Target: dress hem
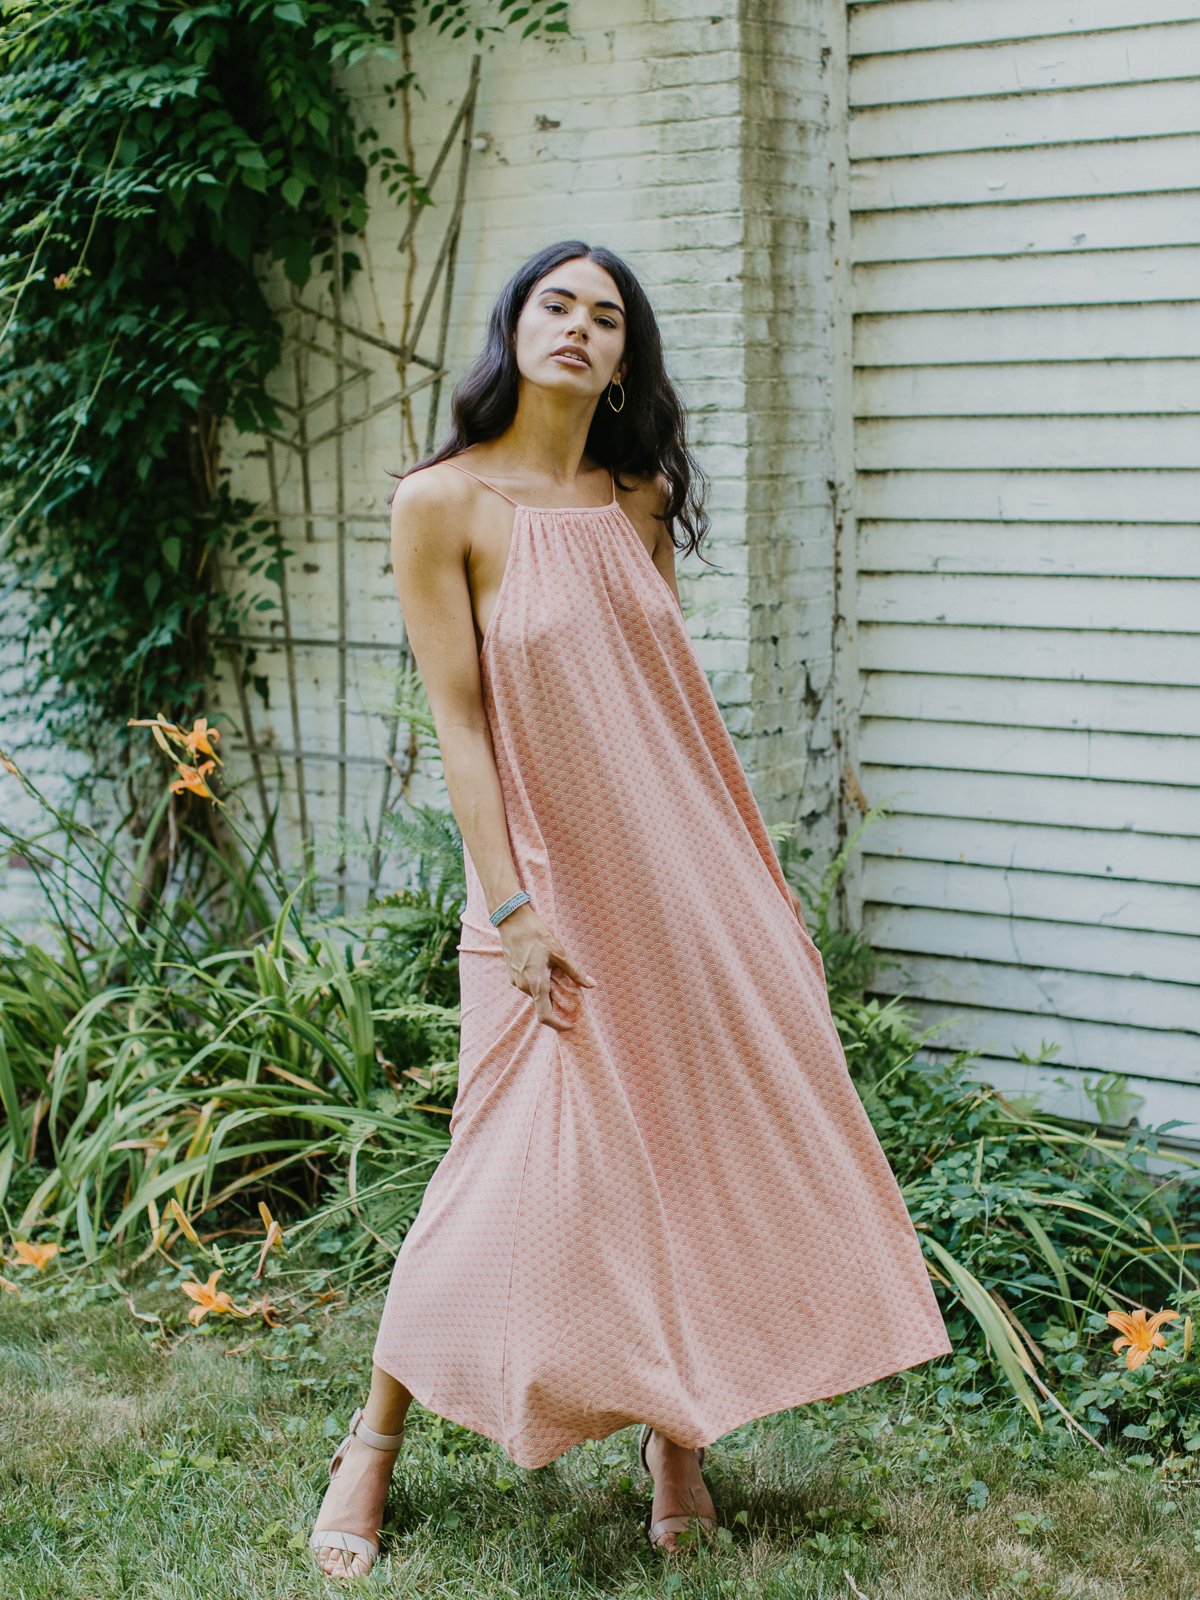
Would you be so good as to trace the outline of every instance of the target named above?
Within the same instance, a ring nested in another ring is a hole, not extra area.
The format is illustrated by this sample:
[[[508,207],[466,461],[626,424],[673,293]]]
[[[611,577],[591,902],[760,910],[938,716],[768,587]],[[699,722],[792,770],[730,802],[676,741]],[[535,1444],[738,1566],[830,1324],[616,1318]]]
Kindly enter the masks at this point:
[[[808,1386],[762,1409],[743,1416],[740,1411],[717,1428],[711,1439],[690,1442],[683,1440],[675,1441],[685,1448],[706,1448],[727,1434],[746,1424],[799,1406],[833,1398],[856,1390],[953,1352],[952,1345],[944,1335],[926,1353],[908,1357],[889,1356],[878,1369],[855,1381],[842,1386],[815,1392]],[[511,1463],[525,1470],[536,1470],[546,1466],[579,1444],[608,1437],[638,1423],[636,1417],[603,1435],[573,1434],[538,1459],[523,1460],[511,1454],[502,1439],[462,1414],[432,1404],[399,1373],[373,1355],[374,1363],[408,1390],[417,1403],[434,1415],[461,1426],[497,1444]]]

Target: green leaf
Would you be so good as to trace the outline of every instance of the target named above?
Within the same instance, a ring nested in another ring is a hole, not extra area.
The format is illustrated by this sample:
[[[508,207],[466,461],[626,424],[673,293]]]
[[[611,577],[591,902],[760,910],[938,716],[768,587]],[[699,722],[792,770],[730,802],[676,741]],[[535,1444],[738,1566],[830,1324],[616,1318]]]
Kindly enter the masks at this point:
[[[1043,1424],[1036,1398],[1025,1375],[1031,1369],[1029,1356],[1008,1321],[977,1278],[935,1239],[927,1235],[924,1242],[936,1255],[947,1271],[964,1304],[988,1340],[988,1345],[1014,1392],[1040,1428]]]

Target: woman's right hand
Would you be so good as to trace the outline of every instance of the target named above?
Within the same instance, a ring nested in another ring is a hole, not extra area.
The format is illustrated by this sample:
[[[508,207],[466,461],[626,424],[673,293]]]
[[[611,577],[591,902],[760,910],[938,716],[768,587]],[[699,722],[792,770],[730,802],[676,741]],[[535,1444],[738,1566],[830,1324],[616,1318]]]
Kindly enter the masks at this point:
[[[583,972],[571,959],[553,932],[533,908],[531,902],[525,902],[497,924],[512,984],[534,999],[538,1019],[556,1030],[568,1029],[574,1024],[556,1013],[553,1003],[556,998],[562,1008],[562,974],[585,987],[595,986],[597,980]]]

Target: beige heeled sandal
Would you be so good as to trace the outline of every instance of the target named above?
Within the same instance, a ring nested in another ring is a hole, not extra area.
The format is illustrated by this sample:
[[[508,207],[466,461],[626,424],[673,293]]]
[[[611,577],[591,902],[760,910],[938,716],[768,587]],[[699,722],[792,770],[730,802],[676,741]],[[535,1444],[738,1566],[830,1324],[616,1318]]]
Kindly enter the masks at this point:
[[[652,1547],[658,1548],[665,1536],[684,1531],[694,1521],[712,1532],[716,1532],[717,1524],[715,1518],[701,1515],[696,1512],[685,1514],[669,1514],[651,1522],[652,1508],[647,1518],[647,1536]],[[648,1476],[652,1478],[646,1457],[647,1446],[653,1430],[652,1425],[647,1423],[642,1426],[639,1441],[639,1453],[642,1465]],[[698,1449],[698,1464],[702,1469],[705,1453],[705,1446]]]
[[[359,1534],[330,1528],[318,1528],[313,1531],[309,1543],[322,1575],[334,1577],[362,1577],[371,1570],[379,1558],[380,1548],[377,1542]],[[351,1417],[348,1432],[330,1461],[329,1474],[331,1480],[336,1477],[352,1438],[356,1437],[372,1448],[386,1452],[400,1449],[404,1435],[404,1430],[394,1434],[385,1434],[371,1428],[362,1421],[362,1407],[357,1407]],[[363,1558],[367,1563],[366,1573],[352,1571],[344,1560],[345,1571],[326,1574],[317,1559],[323,1546],[338,1549]]]

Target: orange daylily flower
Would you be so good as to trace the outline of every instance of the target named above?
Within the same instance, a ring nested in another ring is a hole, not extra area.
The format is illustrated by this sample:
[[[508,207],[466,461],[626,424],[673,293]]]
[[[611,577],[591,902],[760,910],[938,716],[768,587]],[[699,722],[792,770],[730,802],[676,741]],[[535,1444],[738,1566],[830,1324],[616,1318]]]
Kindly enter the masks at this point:
[[[70,272],[64,272],[55,275],[53,278],[53,284],[56,289],[64,289],[70,286],[71,280],[71,276]]]
[[[222,805],[205,781],[205,777],[221,761],[213,746],[220,737],[220,730],[210,727],[206,717],[197,717],[190,731],[169,720],[160,712],[153,718],[127,719],[127,726],[150,727],[161,749],[176,763],[179,778],[169,786],[172,794],[191,792]],[[203,761],[196,760],[200,754],[208,758]],[[172,743],[180,748],[173,750]],[[194,765],[187,760],[189,755]]]
[[[183,1292],[198,1303],[188,1312],[188,1321],[197,1326],[202,1318],[211,1311],[215,1314],[229,1314],[241,1316],[247,1315],[236,1307],[227,1291],[218,1291],[215,1286],[222,1269],[214,1270],[204,1285],[194,1281],[181,1285]]]
[[[184,734],[184,741],[193,754],[201,753],[210,757],[216,761],[220,760],[210,742],[220,740],[220,730],[208,726],[207,717],[198,717],[190,733]]]
[[[137,726],[150,727],[155,733],[156,740],[167,753],[171,753],[166,741],[168,737],[194,754],[203,754],[218,762],[220,758],[212,746],[220,737],[220,730],[210,727],[207,717],[197,717],[191,730],[187,731],[178,724],[170,721],[160,713],[153,718],[145,719],[127,719],[127,726]]]
[[[0,1276],[0,1289],[20,1295],[21,1291],[19,1287],[6,1278]]]
[[[22,1240],[14,1242],[15,1259],[22,1264],[35,1266],[39,1272],[44,1270],[49,1261],[58,1253],[60,1246],[55,1242],[37,1243]]]
[[[1113,1350],[1118,1353],[1125,1344],[1129,1346],[1126,1356],[1126,1367],[1131,1370],[1142,1364],[1149,1357],[1152,1347],[1165,1348],[1166,1341],[1158,1330],[1163,1323],[1180,1316],[1178,1311],[1165,1309],[1150,1315],[1146,1307],[1140,1307],[1131,1314],[1115,1310],[1108,1311],[1106,1320],[1121,1331],[1122,1336],[1113,1342]]]
[[[127,726],[137,726],[150,727],[154,733],[156,741],[166,754],[175,759],[175,755],[167,741],[168,736],[183,745],[187,745],[187,736],[177,724],[168,721],[160,712],[154,719],[127,719]]]
[[[213,760],[203,762],[197,769],[182,764],[178,765],[180,780],[170,785],[171,793],[177,793],[188,791],[213,800],[217,799],[204,780],[206,774],[216,765]]]

